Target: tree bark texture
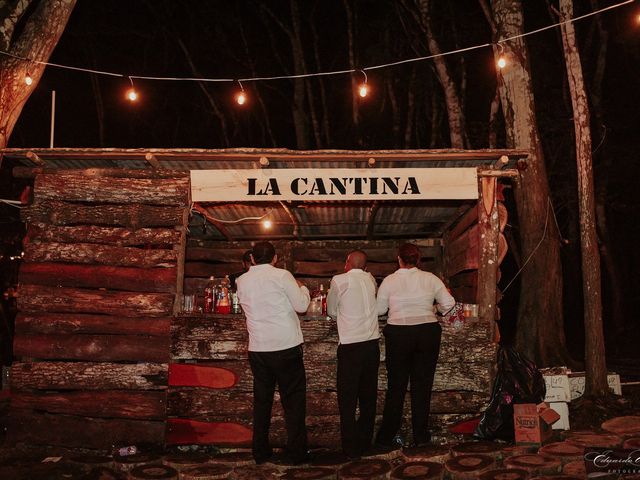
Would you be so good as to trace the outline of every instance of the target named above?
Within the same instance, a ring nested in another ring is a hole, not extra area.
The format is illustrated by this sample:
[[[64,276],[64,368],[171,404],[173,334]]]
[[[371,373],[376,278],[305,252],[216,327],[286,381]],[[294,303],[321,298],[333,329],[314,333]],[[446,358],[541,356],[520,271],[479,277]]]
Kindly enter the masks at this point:
[[[35,242],[48,243],[91,243],[122,247],[136,247],[170,246],[179,242],[180,236],[180,231],[176,229],[162,228],[142,228],[135,230],[127,228],[114,228],[89,225],[58,226],[41,223],[30,223],[27,228],[25,243]]]
[[[64,30],[77,0],[46,0],[34,3],[34,9],[29,9],[31,2],[27,1],[13,2],[9,9],[13,8],[6,17],[0,19],[0,45],[2,50],[18,57],[46,62],[50,56]],[[45,68],[43,64],[26,61],[3,55],[0,59],[0,148],[5,148],[24,105],[37,86]],[[23,80],[27,72],[34,79],[33,83],[28,87]],[[16,28],[19,23],[21,28],[16,35]]]
[[[539,365],[567,364],[567,357],[562,312],[562,276],[558,241],[552,233],[553,221],[549,197],[549,190],[541,143],[537,126],[528,54],[524,40],[520,38],[503,43],[507,66],[499,71],[500,98],[505,121],[507,144],[511,147],[529,150],[527,169],[523,171],[514,189],[520,230],[520,240],[523,258],[531,258],[521,274],[521,284],[516,341],[519,349],[527,356],[536,360]],[[523,33],[524,25],[521,0],[493,0],[492,7],[499,40]],[[496,62],[499,53],[495,50]]]
[[[601,282],[600,259],[596,231],[596,214],[595,207],[591,133],[588,101],[585,89],[581,63],[573,22],[561,25],[565,59],[569,88],[571,96],[575,134],[578,188],[580,231],[584,303],[586,394],[603,396],[608,394],[607,374],[602,317]],[[563,21],[573,17],[573,0],[560,0],[560,14]]]
[[[12,389],[20,391],[25,390],[152,390],[163,390],[167,388],[168,378],[168,364],[148,363],[136,363],[132,364],[120,363],[62,362],[23,362],[17,361],[12,364],[10,376]]]
[[[99,315],[77,314],[59,314],[51,313],[31,314],[22,312],[17,315],[15,327],[17,334],[103,334],[126,335],[148,335],[169,337],[171,317],[126,317]]]
[[[455,84],[445,60],[445,57],[438,56],[433,59],[437,76],[443,90],[448,120],[451,148],[457,148],[462,149],[466,147],[465,115],[462,107],[462,103]],[[430,6],[431,0],[419,0],[419,6],[428,46],[431,55],[438,55],[442,53],[440,46],[435,37],[431,23]]]

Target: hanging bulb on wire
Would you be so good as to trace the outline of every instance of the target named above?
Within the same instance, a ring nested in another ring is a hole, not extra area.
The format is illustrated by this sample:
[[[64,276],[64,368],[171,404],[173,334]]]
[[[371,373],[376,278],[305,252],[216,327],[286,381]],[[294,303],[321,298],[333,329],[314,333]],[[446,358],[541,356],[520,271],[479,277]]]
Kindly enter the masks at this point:
[[[273,224],[273,222],[269,219],[264,219],[262,222],[264,229],[268,230],[272,228]]]
[[[131,85],[131,87],[127,90],[126,95],[126,99],[130,101],[130,102],[134,102],[138,100],[138,94],[134,86],[133,81],[130,76],[129,78]]]
[[[30,74],[31,73],[27,72],[24,78],[25,83],[27,86],[31,86],[33,83],[33,79]]]
[[[358,87],[358,93],[361,98],[365,98],[368,94],[369,92],[369,88],[367,82],[367,77],[366,73],[362,70],[359,71],[364,75],[364,81]]]
[[[506,65],[507,63],[506,59],[504,55],[504,49],[501,43],[498,44],[499,50],[499,57],[497,61],[497,65],[499,69],[503,69]]]
[[[236,93],[235,98],[236,103],[241,106],[245,105],[248,99],[243,87],[240,81],[238,79],[238,83],[240,87],[240,91]]]

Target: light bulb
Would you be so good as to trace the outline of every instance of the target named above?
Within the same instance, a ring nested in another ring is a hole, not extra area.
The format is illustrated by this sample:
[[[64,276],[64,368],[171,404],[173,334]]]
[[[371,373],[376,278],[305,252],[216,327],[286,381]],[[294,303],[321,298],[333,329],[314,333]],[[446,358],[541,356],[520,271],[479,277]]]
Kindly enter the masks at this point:
[[[358,90],[359,96],[363,98],[367,96],[368,92],[368,87],[366,83],[360,85]]]
[[[243,105],[246,103],[247,99],[247,97],[244,91],[240,91],[236,96],[235,99],[237,104],[239,105]]]
[[[272,225],[273,225],[271,220],[268,219],[264,219],[262,222],[264,228],[267,229],[271,229]]]
[[[132,102],[136,101],[138,99],[138,95],[134,88],[132,88],[127,91],[126,96],[127,99]]]
[[[497,66],[501,69],[505,67],[507,62],[506,63],[506,58],[505,60],[504,56],[500,56],[497,62]]]
[[[29,73],[26,73],[24,80],[26,85],[29,86],[33,84],[33,79],[30,75]]]

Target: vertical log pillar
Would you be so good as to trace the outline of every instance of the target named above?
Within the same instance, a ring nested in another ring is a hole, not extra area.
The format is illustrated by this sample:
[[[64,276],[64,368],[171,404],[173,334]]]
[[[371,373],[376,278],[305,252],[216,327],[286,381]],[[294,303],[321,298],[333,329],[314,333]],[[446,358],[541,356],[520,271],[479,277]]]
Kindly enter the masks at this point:
[[[497,177],[479,177],[478,223],[479,258],[478,271],[478,281],[477,302],[479,306],[479,315],[480,319],[490,324],[492,337],[496,338],[495,324],[497,308],[497,285],[498,257],[499,225],[499,218],[497,204]]]
[[[186,256],[187,233],[190,211],[189,209],[185,209],[182,220],[182,225],[174,228],[180,231],[180,236],[179,243],[173,247],[177,252],[177,258],[176,291],[173,309],[173,314],[177,315],[181,312],[182,306],[182,299],[184,291],[184,276]],[[189,190],[189,200],[190,198],[190,188]]]

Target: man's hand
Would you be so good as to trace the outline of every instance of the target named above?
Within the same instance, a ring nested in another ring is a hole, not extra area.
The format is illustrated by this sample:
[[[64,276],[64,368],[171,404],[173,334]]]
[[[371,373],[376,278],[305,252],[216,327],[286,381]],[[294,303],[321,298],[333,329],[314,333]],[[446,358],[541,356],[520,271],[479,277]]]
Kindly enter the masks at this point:
[[[299,287],[303,287],[305,286],[304,283],[303,284],[300,280],[296,279],[295,279],[297,284]]]

